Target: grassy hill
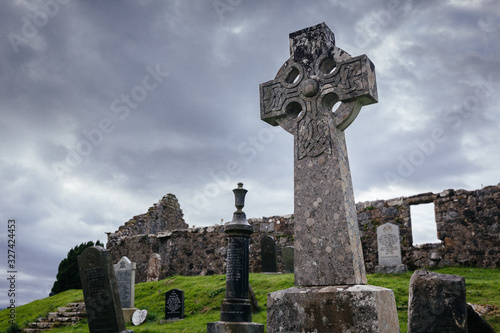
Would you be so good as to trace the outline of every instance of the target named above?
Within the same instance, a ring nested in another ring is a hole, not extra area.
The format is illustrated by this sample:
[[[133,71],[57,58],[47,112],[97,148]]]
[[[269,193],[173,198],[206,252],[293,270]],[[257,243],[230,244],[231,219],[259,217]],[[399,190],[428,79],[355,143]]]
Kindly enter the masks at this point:
[[[135,307],[142,309],[147,309],[149,314],[146,323],[140,326],[126,325],[136,333],[169,332],[206,332],[206,323],[219,320],[220,305],[224,297],[225,276],[220,275],[187,277],[175,276],[156,282],[141,283],[136,285]],[[500,269],[455,268],[433,270],[440,273],[460,275],[466,278],[467,294],[467,302],[484,305],[491,305],[495,310],[486,319],[500,333]],[[83,296],[81,290],[70,290],[51,297],[35,301],[16,308],[16,321],[20,327],[25,327],[29,323],[71,302],[83,301]],[[253,321],[266,324],[266,301],[267,293],[293,286],[293,274],[270,275],[266,274],[250,274],[250,281],[262,310],[253,314]],[[399,275],[368,275],[369,284],[393,289],[395,293],[401,332],[406,332],[409,278],[413,272]],[[164,318],[164,292],[174,288],[185,290],[185,319],[177,322],[160,325],[159,320]],[[75,326],[54,329],[50,332],[88,332],[86,320]],[[8,309],[0,311],[0,332],[6,332],[8,325]]]

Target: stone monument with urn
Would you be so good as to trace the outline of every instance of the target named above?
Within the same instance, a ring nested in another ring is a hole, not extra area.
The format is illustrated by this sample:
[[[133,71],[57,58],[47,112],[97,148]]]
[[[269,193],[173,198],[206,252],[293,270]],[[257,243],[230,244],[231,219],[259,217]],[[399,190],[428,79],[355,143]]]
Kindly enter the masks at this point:
[[[250,236],[253,232],[253,227],[249,224],[243,211],[247,190],[243,188],[243,184],[238,182],[238,188],[234,189],[236,211],[234,212],[232,221],[225,224],[224,230],[228,237],[226,277],[226,287],[225,298],[221,306],[220,317],[220,321],[207,324],[207,333],[264,333],[264,325],[252,322],[252,307],[249,298],[249,250]]]

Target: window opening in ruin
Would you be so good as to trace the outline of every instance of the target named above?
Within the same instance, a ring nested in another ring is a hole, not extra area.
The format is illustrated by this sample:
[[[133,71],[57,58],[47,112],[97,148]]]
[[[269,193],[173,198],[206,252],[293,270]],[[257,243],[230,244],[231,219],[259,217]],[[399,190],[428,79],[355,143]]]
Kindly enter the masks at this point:
[[[411,205],[410,208],[411,220],[413,243],[414,246],[431,243],[438,243],[442,242],[437,238],[437,228],[434,209],[434,202],[425,204]]]

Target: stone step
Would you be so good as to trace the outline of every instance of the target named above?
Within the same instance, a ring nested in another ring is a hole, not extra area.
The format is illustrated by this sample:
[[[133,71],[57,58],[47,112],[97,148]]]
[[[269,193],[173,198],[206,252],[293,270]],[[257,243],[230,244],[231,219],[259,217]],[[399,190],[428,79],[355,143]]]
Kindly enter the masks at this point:
[[[71,325],[76,323],[80,321],[87,316],[85,310],[85,303],[70,303],[63,307],[59,307],[58,312],[54,312],[48,313],[47,317],[43,318],[38,318],[35,323],[29,323],[27,327],[24,330],[24,332],[33,333],[43,332],[52,328],[56,325]]]
[[[74,311],[73,307],[58,307],[57,312],[70,312]]]
[[[66,305],[66,306],[58,308],[58,312],[84,312],[85,310],[85,304],[83,303],[70,303]]]
[[[43,321],[39,321],[37,322],[28,324],[28,328],[44,329],[48,329],[53,327],[54,323],[51,323]]]
[[[47,319],[46,322],[54,323],[58,322],[62,324],[70,323],[75,323],[81,320],[83,318],[81,317],[60,317],[54,316]]]
[[[86,317],[86,313],[84,312],[50,312],[47,317],[48,319],[56,317],[82,317],[82,318]]]
[[[25,328],[24,327],[23,332],[28,333],[39,333],[44,331],[42,329],[32,328]]]

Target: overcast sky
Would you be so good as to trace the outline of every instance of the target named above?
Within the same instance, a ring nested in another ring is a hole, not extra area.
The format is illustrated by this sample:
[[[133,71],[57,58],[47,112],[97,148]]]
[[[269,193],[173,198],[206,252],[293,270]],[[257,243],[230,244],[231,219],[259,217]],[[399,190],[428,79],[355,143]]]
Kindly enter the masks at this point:
[[[274,128],[259,119],[259,84],[272,79],[289,55],[289,33],[323,22],[335,33],[337,46],[354,56],[366,54],[376,66],[379,103],[364,107],[352,125],[345,130],[356,201],[386,199],[451,188],[472,190],[499,183],[500,60],[499,53],[500,14],[496,0],[404,1],[256,1],[242,0],[176,1],[18,0],[0,2],[0,165],[1,259],[2,277],[7,273],[7,219],[16,219],[17,303],[23,303],[47,296],[56,277],[58,265],[72,247],[83,242],[101,240],[133,216],[142,213],[169,192],[177,195],[188,225],[210,225],[231,219],[234,208],[233,189],[240,180],[248,190],[245,211],[249,218],[293,213],[293,137],[279,127]],[[1,294],[9,288],[4,277],[0,281]]]

